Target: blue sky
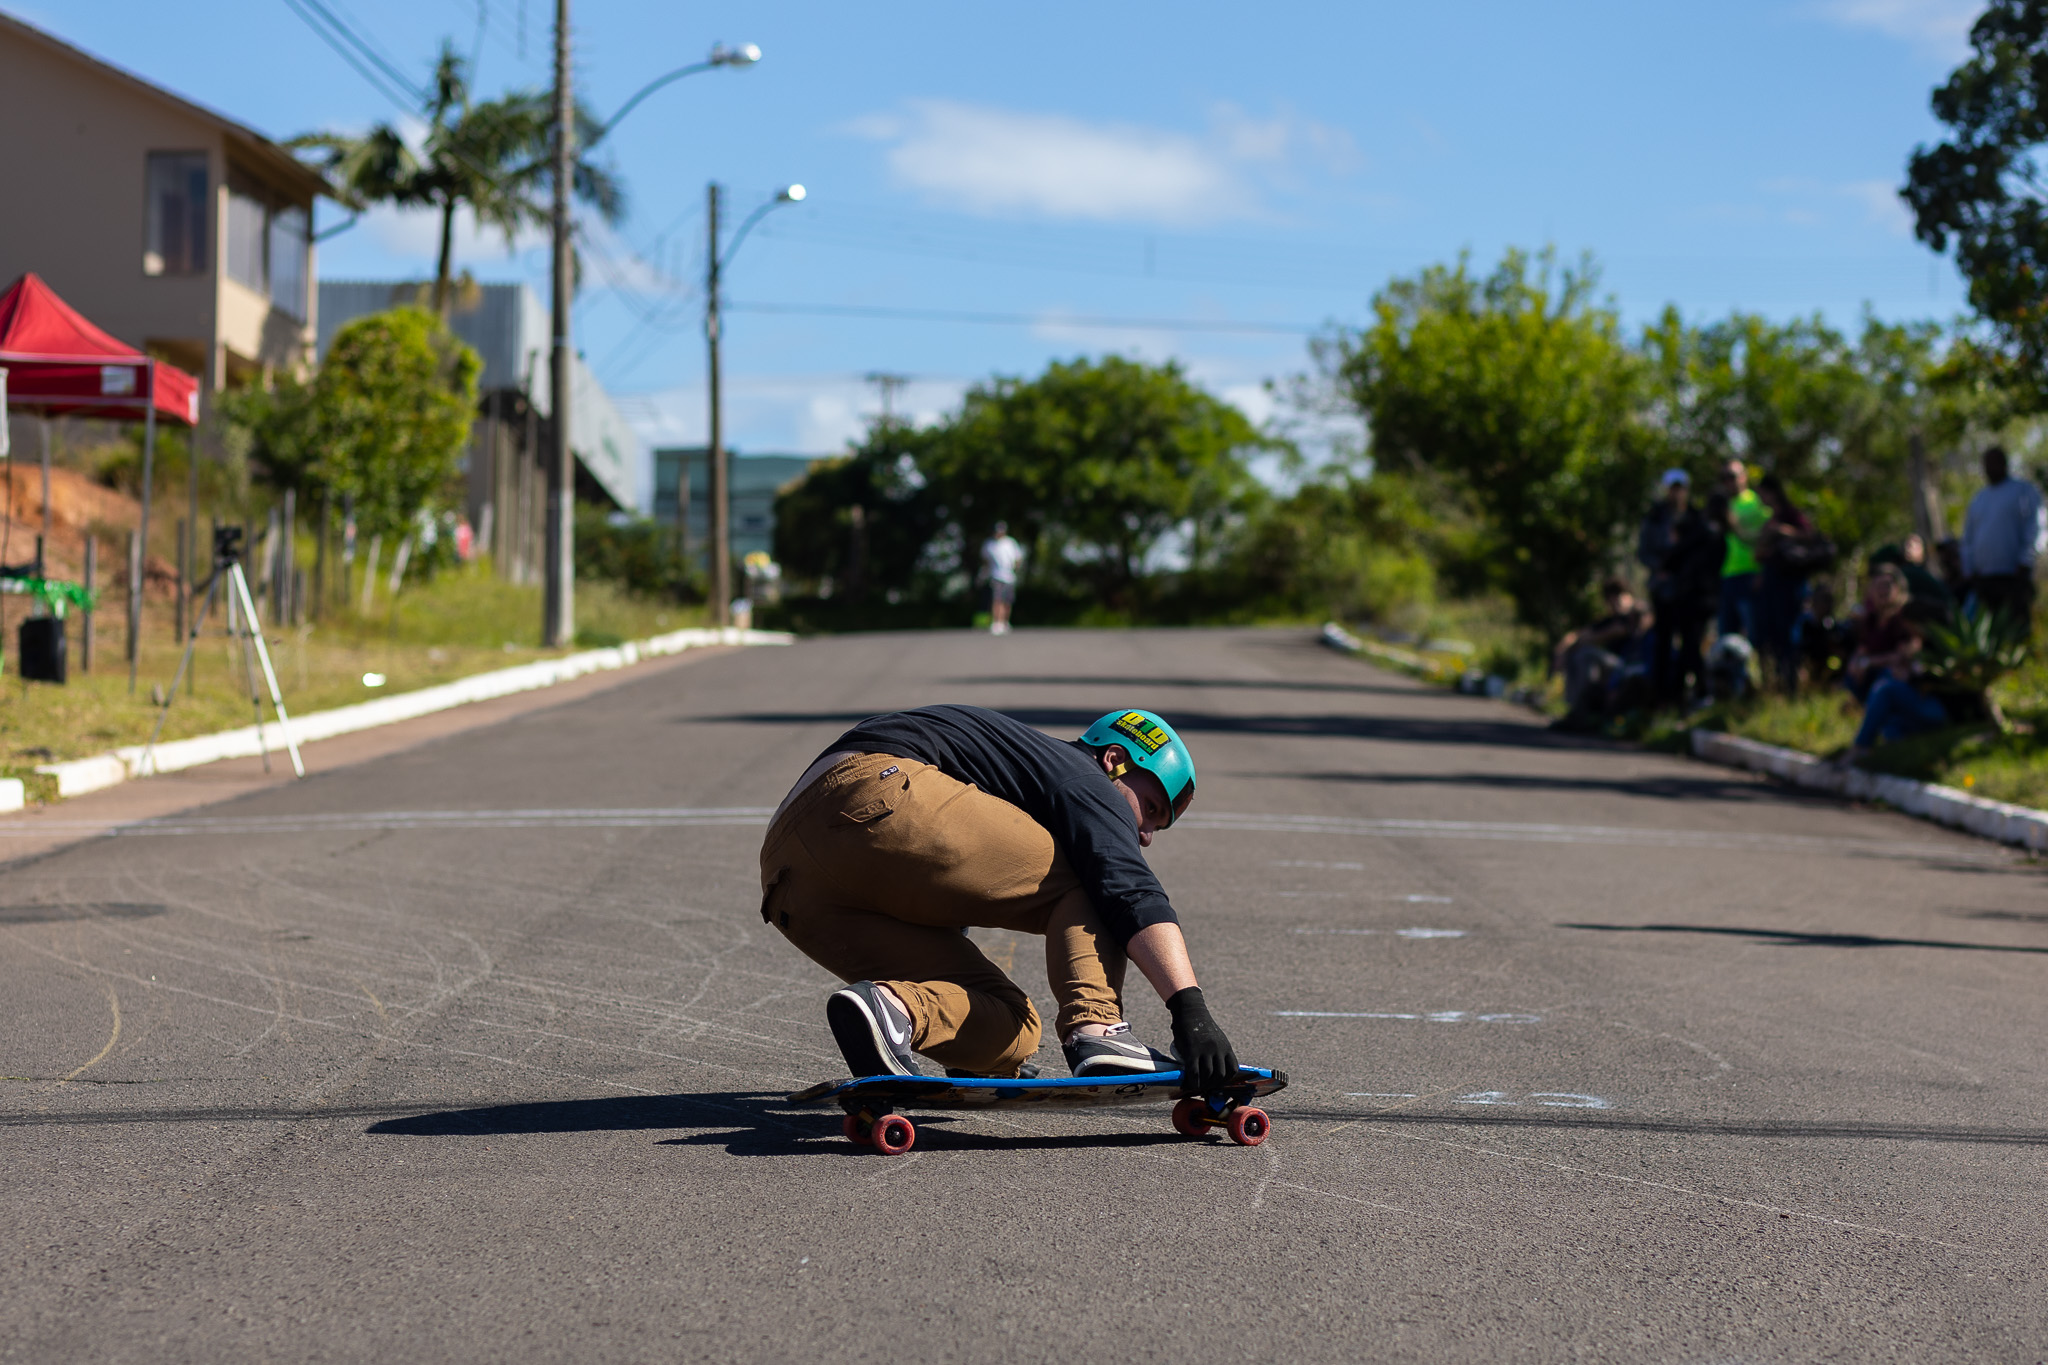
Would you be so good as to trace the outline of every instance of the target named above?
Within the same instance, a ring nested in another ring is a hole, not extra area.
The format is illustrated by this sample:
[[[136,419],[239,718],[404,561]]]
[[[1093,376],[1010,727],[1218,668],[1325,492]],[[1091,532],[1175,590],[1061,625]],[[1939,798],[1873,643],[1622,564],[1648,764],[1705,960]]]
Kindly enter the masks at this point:
[[[1672,303],[1697,320],[1740,308],[1854,324],[1866,304],[1887,318],[1952,316],[1964,306],[1955,271],[1913,241],[1894,193],[1911,147],[1938,136],[1926,96],[1961,57],[1975,5],[1944,0],[1755,0],[1706,6],[1629,3],[1227,5],[697,4],[576,0],[578,89],[605,115],[653,76],[702,56],[715,41],[761,45],[758,67],[697,75],[657,93],[621,124],[604,149],[633,193],[630,219],[593,237],[594,278],[575,311],[577,343],[650,442],[702,442],[704,184],[723,182],[735,217],[794,180],[810,197],[771,215],[735,259],[726,294],[734,303],[1021,315],[1001,325],[735,310],[727,327],[729,439],[742,450],[835,451],[879,405],[870,372],[910,375],[899,409],[933,415],[977,379],[1105,350],[1181,362],[1204,384],[1268,418],[1262,383],[1306,367],[1303,328],[1358,319],[1386,279],[1469,250],[1484,264],[1512,245],[1592,252],[1631,324]],[[280,137],[400,117],[400,109],[325,45],[285,0],[1,2],[13,12],[111,61]],[[548,80],[550,0],[321,0],[402,67],[422,77],[442,37],[480,53],[480,93]],[[432,222],[383,212],[323,245],[319,270],[328,279],[414,277],[432,269]],[[527,280],[545,297],[545,250],[466,235],[460,262],[482,279]],[[1148,325],[1154,318],[1233,326],[1216,332]]]

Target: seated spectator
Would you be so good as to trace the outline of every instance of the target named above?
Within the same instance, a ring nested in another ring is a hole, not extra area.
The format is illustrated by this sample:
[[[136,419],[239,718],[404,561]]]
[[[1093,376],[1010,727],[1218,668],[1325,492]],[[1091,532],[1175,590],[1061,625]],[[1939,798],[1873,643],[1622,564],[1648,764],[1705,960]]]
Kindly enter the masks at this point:
[[[1872,572],[1880,565],[1889,564],[1897,566],[1904,575],[1913,604],[1924,614],[1931,613],[1935,619],[1946,619],[1952,612],[1954,599],[1948,585],[1926,567],[1924,543],[1918,535],[1908,535],[1902,544],[1885,544],[1870,555],[1867,566]]]
[[[1921,648],[1921,628],[1908,610],[1911,597],[1904,573],[1896,564],[1883,564],[1872,572],[1867,583],[1856,648],[1847,665],[1845,683],[1865,705],[1865,716],[1846,758],[1850,763],[1858,760],[1880,742],[1891,742],[1945,726],[1950,718],[1943,702],[1919,685],[1917,658]]]
[[[1553,651],[1553,670],[1564,676],[1568,713],[1559,726],[1573,729],[1606,714],[1613,693],[1630,672],[1647,672],[1642,650],[1651,624],[1650,614],[1636,599],[1626,581],[1612,577],[1601,586],[1608,613],[1593,624],[1567,633]]]

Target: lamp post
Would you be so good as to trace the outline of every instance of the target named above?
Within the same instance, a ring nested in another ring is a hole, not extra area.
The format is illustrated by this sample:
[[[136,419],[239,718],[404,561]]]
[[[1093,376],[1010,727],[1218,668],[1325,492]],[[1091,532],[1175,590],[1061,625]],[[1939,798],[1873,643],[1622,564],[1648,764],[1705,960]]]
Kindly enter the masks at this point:
[[[766,214],[783,205],[802,201],[807,194],[802,184],[790,184],[750,214],[721,254],[719,236],[721,187],[715,181],[707,185],[707,222],[708,234],[705,331],[708,348],[708,495],[711,525],[712,599],[714,624],[720,628],[730,625],[732,597],[728,463],[722,433],[721,339],[721,283],[724,269],[748,234]]]
[[[551,419],[547,456],[548,468],[543,643],[551,647],[566,647],[574,638],[573,565],[574,460],[569,438],[573,375],[569,312],[573,294],[573,230],[570,201],[576,153],[574,107],[570,86],[569,37],[569,0],[556,0],[551,292]],[[657,89],[689,75],[722,67],[743,69],[760,61],[761,49],[750,43],[731,48],[715,44],[707,60],[670,71],[637,91],[589,140],[594,147],[638,104]]]

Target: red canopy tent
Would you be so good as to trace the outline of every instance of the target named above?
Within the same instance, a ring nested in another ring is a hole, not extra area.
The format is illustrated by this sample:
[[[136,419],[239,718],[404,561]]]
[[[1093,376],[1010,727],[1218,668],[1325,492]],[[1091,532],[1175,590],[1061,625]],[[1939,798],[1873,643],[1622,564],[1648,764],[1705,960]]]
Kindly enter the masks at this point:
[[[72,309],[34,273],[27,273],[0,295],[0,367],[7,369],[8,404],[50,416],[76,414],[120,420],[142,420],[151,415],[192,427],[198,420],[198,380],[113,338]],[[154,402],[146,407],[144,393],[152,395]]]
[[[19,278],[0,298],[0,370],[5,370],[5,404],[49,416],[75,414],[118,420],[142,420],[145,424],[140,540],[146,554],[153,473],[156,422],[161,418],[190,427],[198,422],[198,380],[115,339],[71,308],[32,271]],[[141,602],[142,574],[130,573],[130,682],[133,687],[136,659],[134,647]]]

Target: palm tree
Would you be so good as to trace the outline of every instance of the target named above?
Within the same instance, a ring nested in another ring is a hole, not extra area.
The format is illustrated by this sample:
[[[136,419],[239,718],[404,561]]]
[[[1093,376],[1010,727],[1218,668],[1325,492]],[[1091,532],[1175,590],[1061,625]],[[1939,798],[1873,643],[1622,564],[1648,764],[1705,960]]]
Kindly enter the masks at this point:
[[[318,132],[293,139],[289,146],[325,153],[321,164],[335,185],[339,201],[356,212],[382,202],[402,208],[432,208],[440,214],[439,248],[432,308],[445,322],[452,303],[454,221],[459,208],[467,206],[478,224],[500,230],[510,247],[521,228],[546,224],[550,212],[544,198],[552,172],[552,99],[548,92],[520,89],[494,100],[471,103],[465,60],[444,40],[425,109],[428,125],[416,152],[397,128],[381,123],[360,136]],[[607,168],[578,157],[571,191],[609,223],[616,223],[625,212],[625,188]],[[580,104],[576,112],[578,146],[590,146],[603,126]]]

